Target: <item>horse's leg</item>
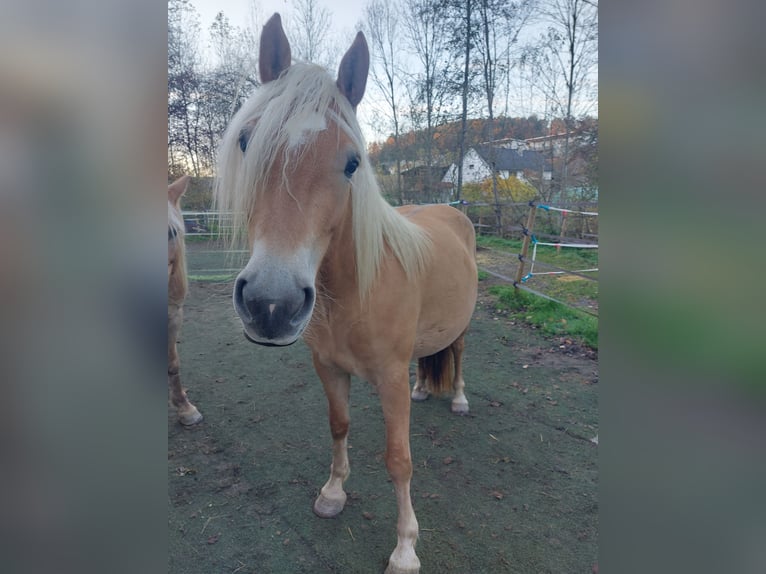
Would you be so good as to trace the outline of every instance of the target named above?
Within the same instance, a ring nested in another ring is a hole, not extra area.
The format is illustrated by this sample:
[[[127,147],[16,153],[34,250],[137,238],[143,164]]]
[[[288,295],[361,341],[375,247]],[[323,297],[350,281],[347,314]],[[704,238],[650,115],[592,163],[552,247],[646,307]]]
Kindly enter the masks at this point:
[[[182,387],[180,377],[180,359],[177,350],[176,341],[182,318],[182,313],[179,308],[169,317],[168,326],[168,373],[169,395],[170,401],[177,411],[180,422],[185,425],[192,425],[199,422],[204,418],[193,404],[189,402],[185,392]]]
[[[347,438],[350,419],[349,414],[349,399],[350,375],[335,368],[328,367],[320,363],[314,354],[314,366],[323,384],[328,401],[329,420],[333,443],[333,453],[330,476],[316,500],[313,507],[314,513],[323,518],[334,517],[343,510],[346,500],[346,494],[343,489],[343,482],[348,478],[350,471],[347,450]]]
[[[385,457],[387,469],[394,485],[397,499],[398,518],[397,523],[397,544],[389,559],[386,574],[415,574],[419,572],[420,562],[415,552],[415,546],[418,535],[418,525],[412,505],[410,494],[410,482],[412,475],[412,464],[409,441],[410,405],[408,366],[404,364],[392,373],[375,381],[380,397],[386,428],[386,452]]]
[[[464,340],[465,332],[463,332],[451,346],[453,352],[455,372],[453,385],[454,393],[454,397],[451,404],[451,409],[453,413],[464,415],[469,412],[469,405],[464,393],[465,383],[462,374],[462,356],[465,345]]]
[[[419,361],[418,360],[416,370],[416,382],[413,388],[411,395],[412,400],[419,401],[426,400],[430,394],[427,388],[425,377],[420,367]]]

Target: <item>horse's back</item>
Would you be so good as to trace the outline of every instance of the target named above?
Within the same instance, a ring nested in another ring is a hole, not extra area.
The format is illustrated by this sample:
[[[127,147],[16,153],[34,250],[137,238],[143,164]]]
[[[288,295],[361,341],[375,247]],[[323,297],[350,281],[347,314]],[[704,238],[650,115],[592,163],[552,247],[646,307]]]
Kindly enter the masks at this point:
[[[402,215],[425,229],[432,243],[432,252],[427,271],[421,281],[421,307],[414,356],[419,357],[437,352],[452,343],[467,327],[474,309],[477,295],[477,271],[475,255],[476,246],[474,229],[470,220],[460,211],[450,206],[437,204],[433,205],[411,205],[397,208]]]
[[[471,254],[475,254],[475,233],[473,225],[469,218],[460,211],[446,204],[430,204],[426,205],[407,205],[396,208],[399,213],[427,230],[432,237],[444,231],[448,230],[455,234],[457,238],[461,240],[464,246],[469,250]]]

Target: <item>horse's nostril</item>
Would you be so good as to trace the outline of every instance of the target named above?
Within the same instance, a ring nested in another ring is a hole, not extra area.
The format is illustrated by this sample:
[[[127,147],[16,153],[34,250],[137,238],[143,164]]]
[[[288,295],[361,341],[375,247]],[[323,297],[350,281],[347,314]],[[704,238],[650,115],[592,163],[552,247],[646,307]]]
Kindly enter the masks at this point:
[[[304,288],[304,303],[301,311],[305,311],[307,307],[311,307],[313,305],[314,297],[314,289],[310,287],[306,287],[308,288]]]
[[[250,316],[249,308],[244,298],[244,290],[247,285],[247,281],[243,278],[238,278],[235,283],[234,292],[234,300],[235,308],[241,313],[243,312]]]
[[[295,325],[303,321],[311,311],[313,307],[315,295],[315,290],[311,287],[303,288],[304,299],[301,305],[297,307],[290,320],[291,324]]]

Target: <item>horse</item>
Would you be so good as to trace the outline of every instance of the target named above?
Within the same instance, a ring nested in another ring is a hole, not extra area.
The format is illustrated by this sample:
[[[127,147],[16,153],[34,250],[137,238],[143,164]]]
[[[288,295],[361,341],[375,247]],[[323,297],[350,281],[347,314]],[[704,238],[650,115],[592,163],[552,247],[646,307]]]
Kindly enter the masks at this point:
[[[187,292],[187,278],[185,261],[184,226],[180,208],[180,199],[188,187],[189,177],[183,176],[168,186],[168,381],[170,402],[176,408],[179,420],[184,425],[193,425],[201,421],[203,417],[196,407],[189,401],[180,381],[180,360],[177,349],[177,339],[183,320],[183,305]]]
[[[395,488],[397,504],[397,544],[388,560],[387,574],[419,572],[420,562],[414,550],[419,530],[409,491],[413,468],[409,440],[410,410],[410,360],[419,361],[413,400],[452,390],[451,411],[468,413],[461,364],[465,334],[475,307],[477,291],[474,226],[462,212],[448,205],[392,207],[382,198],[355,113],[365,91],[370,56],[364,34],[359,32],[340,63],[336,81],[325,69],[310,63],[291,61],[291,49],[277,12],[262,29],[258,67],[262,84],[231,119],[221,142],[215,190],[216,209],[235,213],[231,242],[247,243],[251,257],[234,281],[233,303],[248,340],[264,346],[287,346],[303,336],[328,400],[329,425],[333,442],[330,475],[312,506],[318,517],[334,517],[342,511],[347,497],[342,487],[350,472],[347,450],[350,378],[353,374],[375,385],[381,403],[386,429],[385,463]]]

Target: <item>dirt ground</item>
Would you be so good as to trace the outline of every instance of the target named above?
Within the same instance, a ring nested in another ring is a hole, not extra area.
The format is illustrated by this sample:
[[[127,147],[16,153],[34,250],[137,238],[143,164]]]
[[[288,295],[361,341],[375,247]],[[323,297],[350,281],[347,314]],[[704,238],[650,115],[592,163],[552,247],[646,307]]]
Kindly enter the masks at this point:
[[[332,520],[315,517],[311,504],[329,474],[331,443],[324,396],[307,348],[302,342],[287,348],[263,348],[246,341],[231,305],[231,283],[191,282],[180,343],[182,382],[206,419],[194,428],[183,428],[168,409],[168,494],[169,572],[177,574],[245,573],[382,573],[395,544],[396,503],[383,461],[384,427],[375,391],[366,381],[352,380],[349,449],[351,475],[345,486],[349,497],[343,513]],[[595,353],[566,341],[542,338],[536,330],[515,323],[493,309],[483,280],[478,304],[466,342],[464,369],[470,414],[464,418],[450,414],[448,398],[434,398],[412,405],[411,446],[414,465],[412,497],[421,532],[417,548],[423,574],[449,573],[590,574],[598,560],[597,445],[590,440],[598,434],[598,365]]]

